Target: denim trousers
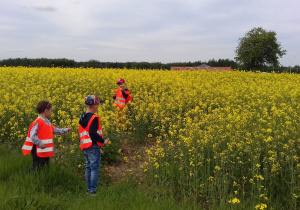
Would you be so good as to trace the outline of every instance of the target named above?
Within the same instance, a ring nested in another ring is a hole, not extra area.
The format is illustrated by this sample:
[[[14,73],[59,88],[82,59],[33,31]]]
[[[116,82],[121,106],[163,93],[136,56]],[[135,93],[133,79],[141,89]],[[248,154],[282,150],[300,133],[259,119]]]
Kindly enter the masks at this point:
[[[85,178],[87,185],[87,190],[91,192],[96,192],[97,190],[98,179],[99,173],[99,168],[101,159],[101,155],[100,146],[96,145],[92,145],[92,146],[88,148],[83,150],[83,154],[85,155],[86,161],[86,167]]]

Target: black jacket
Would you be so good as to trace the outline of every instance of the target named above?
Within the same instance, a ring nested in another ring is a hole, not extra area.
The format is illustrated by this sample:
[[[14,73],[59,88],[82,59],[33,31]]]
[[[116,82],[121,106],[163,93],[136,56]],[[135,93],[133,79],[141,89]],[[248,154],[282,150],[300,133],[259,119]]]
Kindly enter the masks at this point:
[[[104,143],[104,139],[97,133],[98,127],[98,118],[94,118],[90,126],[89,133],[90,136],[93,142],[93,144],[96,144],[96,142]],[[94,114],[95,113],[83,113],[80,118],[79,123],[83,128],[86,128],[88,124],[89,121]]]

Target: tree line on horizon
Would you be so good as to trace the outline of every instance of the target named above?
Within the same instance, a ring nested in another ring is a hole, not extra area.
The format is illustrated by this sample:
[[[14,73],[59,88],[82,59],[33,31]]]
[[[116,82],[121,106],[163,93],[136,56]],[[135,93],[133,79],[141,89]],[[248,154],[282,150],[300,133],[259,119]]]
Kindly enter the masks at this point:
[[[91,60],[82,62],[78,62],[72,59],[60,58],[55,59],[41,58],[32,59],[28,58],[11,58],[7,59],[0,60],[0,66],[21,66],[30,67],[28,66],[35,67],[55,67],[78,68],[116,68],[139,69],[157,69],[170,70],[170,67],[173,66],[183,67],[185,66],[189,67],[194,66],[200,66],[201,64],[205,64],[210,66],[221,67],[227,67],[231,66],[232,68],[236,68],[236,64],[234,61],[227,59],[222,59],[216,60],[212,59],[207,62],[195,61],[197,62],[182,62],[166,63],[166,64],[159,62],[101,62],[97,60]]]
[[[91,60],[82,62],[78,62],[72,59],[60,58],[53,59],[45,58],[38,58],[34,59],[28,58],[10,58],[6,59],[0,60],[0,66],[5,66],[9,67],[11,66],[15,67],[19,66],[30,67],[52,67],[75,68],[117,68],[124,69],[122,68],[133,69],[155,69],[170,70],[171,66],[182,67],[196,67],[205,64],[212,67],[230,67],[237,70],[245,70],[242,65],[239,64],[233,60],[227,59],[222,59],[214,60],[216,59],[211,59],[206,62],[199,61],[191,62],[175,62],[171,63],[151,62],[101,62],[97,60]],[[279,66],[275,68],[269,66],[265,66],[262,68],[257,70],[268,72],[276,71],[277,72],[292,72],[297,73],[300,68],[297,64],[294,68],[288,67]]]

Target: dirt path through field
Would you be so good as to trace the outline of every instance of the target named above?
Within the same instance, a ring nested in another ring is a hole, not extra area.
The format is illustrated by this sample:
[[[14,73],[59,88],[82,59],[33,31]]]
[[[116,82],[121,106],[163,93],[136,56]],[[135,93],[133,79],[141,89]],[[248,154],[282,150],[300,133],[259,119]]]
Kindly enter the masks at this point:
[[[108,165],[106,171],[106,175],[109,176],[114,183],[119,182],[130,177],[134,180],[138,182],[142,180],[145,176],[141,167],[146,162],[148,162],[147,152],[146,151],[150,149],[155,144],[155,140],[151,139],[146,139],[147,144],[139,144],[129,143],[129,140],[125,138],[121,143],[121,146],[120,159],[119,163],[115,164]]]

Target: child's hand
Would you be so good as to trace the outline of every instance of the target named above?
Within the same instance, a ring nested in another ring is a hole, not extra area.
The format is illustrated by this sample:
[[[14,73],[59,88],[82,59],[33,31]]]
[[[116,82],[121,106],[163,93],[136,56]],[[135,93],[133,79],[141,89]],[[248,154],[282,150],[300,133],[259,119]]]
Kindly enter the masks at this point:
[[[72,129],[70,128],[66,128],[68,129],[67,133],[68,132]]]
[[[104,144],[105,145],[107,145],[109,141],[109,139],[105,139]]]
[[[43,145],[39,147],[42,149],[45,149],[46,147],[46,145],[44,143]]]

